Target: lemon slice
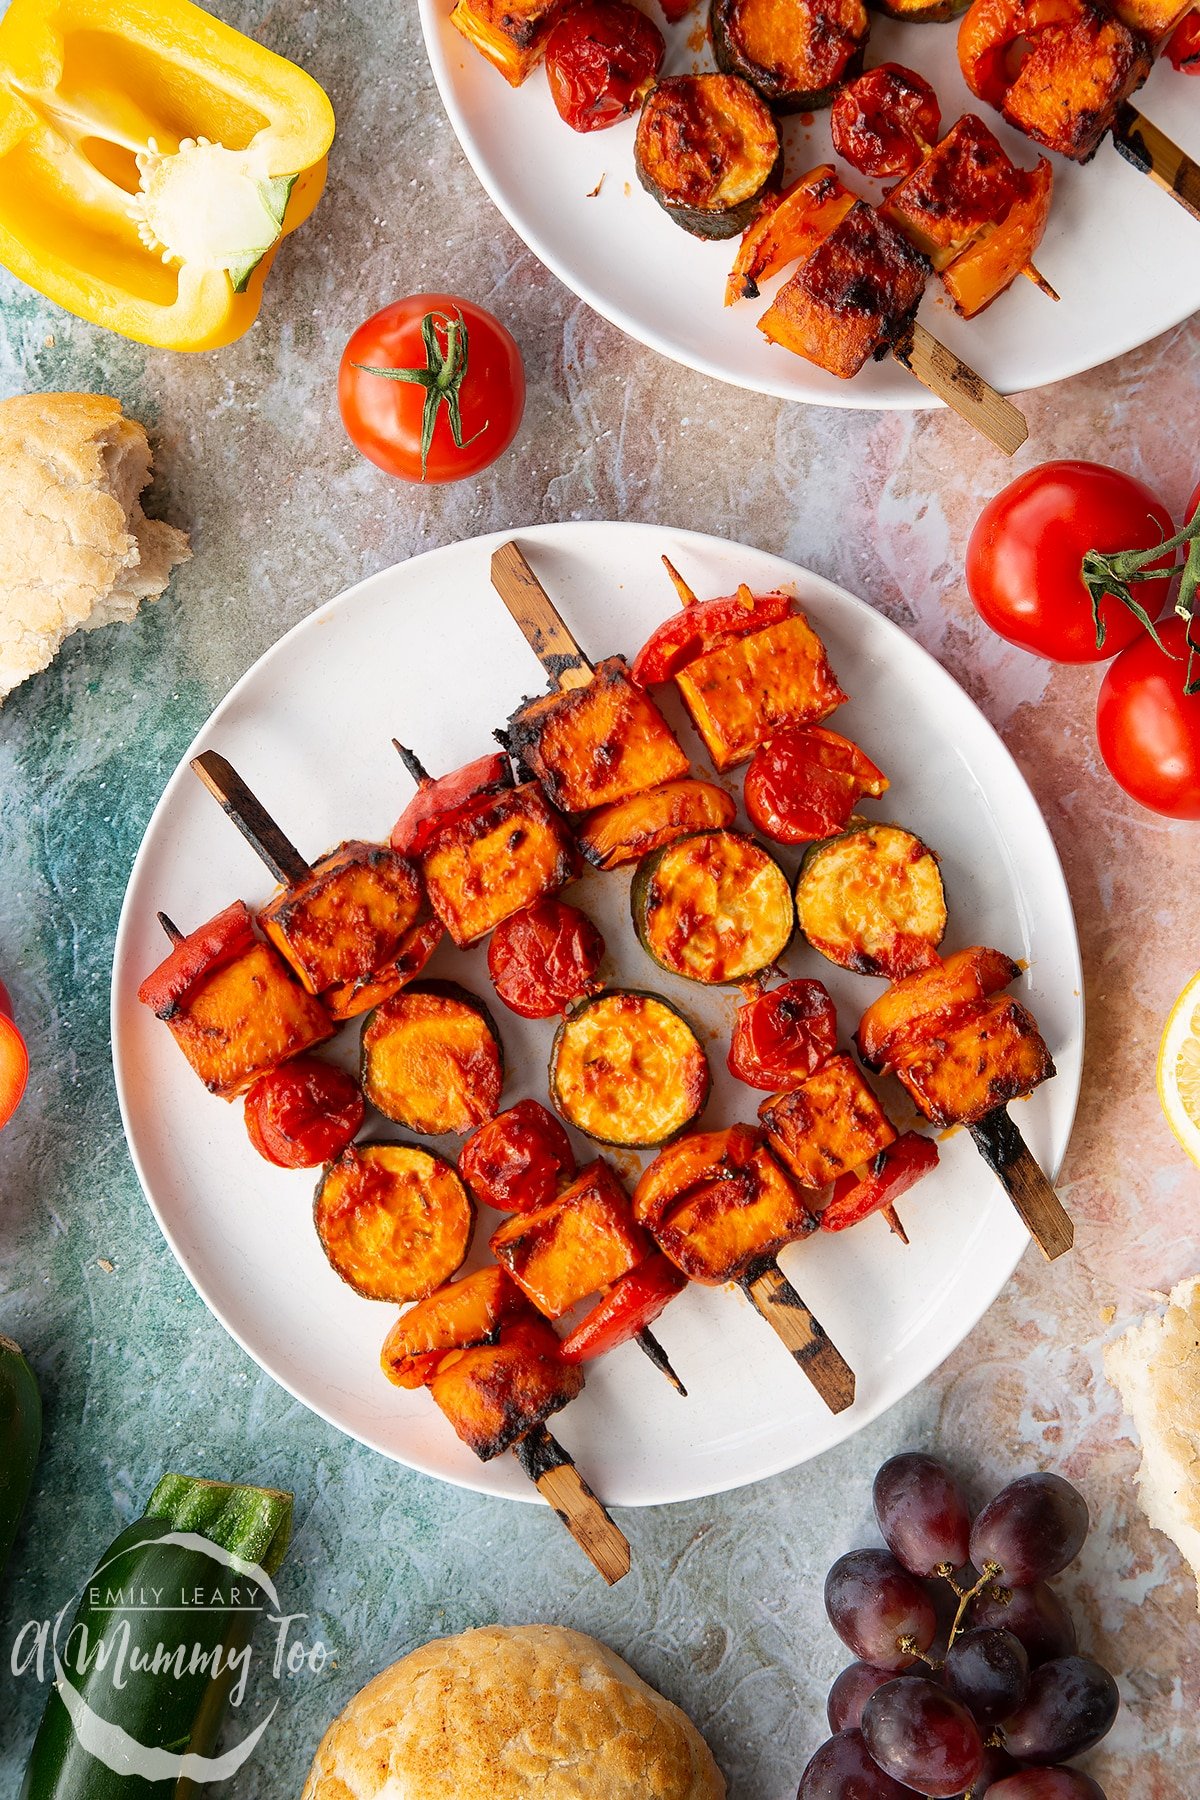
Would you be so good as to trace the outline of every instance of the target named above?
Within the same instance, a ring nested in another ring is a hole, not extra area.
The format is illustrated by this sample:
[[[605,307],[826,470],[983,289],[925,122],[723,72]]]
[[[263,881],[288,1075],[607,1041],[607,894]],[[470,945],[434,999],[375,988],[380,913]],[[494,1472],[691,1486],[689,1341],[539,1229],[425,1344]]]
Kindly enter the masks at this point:
[[[1163,1034],[1157,1064],[1157,1082],[1159,1097],[1167,1120],[1181,1145],[1194,1161],[1200,1164],[1200,976],[1199,972],[1187,985],[1173,1007]]]

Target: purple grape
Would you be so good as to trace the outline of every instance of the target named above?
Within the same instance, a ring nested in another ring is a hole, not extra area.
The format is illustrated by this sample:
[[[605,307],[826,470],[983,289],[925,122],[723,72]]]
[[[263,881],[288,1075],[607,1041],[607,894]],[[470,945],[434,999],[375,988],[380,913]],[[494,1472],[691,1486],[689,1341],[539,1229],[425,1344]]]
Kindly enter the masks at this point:
[[[856,1661],[841,1671],[832,1685],[827,1701],[827,1714],[830,1727],[834,1733],[859,1728],[863,1706],[875,1689],[894,1679],[895,1671],[879,1667],[863,1661]]]
[[[1030,1674],[1028,1657],[1023,1646],[1011,1632],[1000,1628],[973,1628],[961,1633],[946,1653],[942,1678],[954,1696],[970,1709],[979,1723],[990,1726],[1010,1716],[1024,1701],[1029,1685]]]
[[[1032,1668],[1043,1662],[1073,1655],[1077,1648],[1076,1630],[1070,1613],[1058,1594],[1043,1581],[1030,1586],[1007,1589],[984,1589],[972,1603],[970,1614],[973,1626],[1002,1627],[1019,1639],[1024,1646]]]
[[[1074,1656],[1045,1663],[1032,1673],[1025,1703],[1002,1724],[1005,1747],[1018,1759],[1054,1764],[1086,1751],[1101,1740],[1113,1726],[1119,1707],[1119,1696],[1115,1681],[1106,1669],[1086,1657]]]
[[[971,1520],[966,1501],[952,1472],[930,1455],[908,1451],[892,1458],[882,1466],[875,1477],[873,1493],[875,1515],[886,1544],[902,1565],[914,1575],[930,1577],[946,1564],[956,1571],[968,1562]]]
[[[1106,1800],[1104,1792],[1096,1782],[1079,1770],[1063,1767],[1045,1767],[1018,1771],[987,1790],[991,1800]]]
[[[911,1664],[932,1644],[937,1628],[936,1614],[926,1590],[887,1551],[865,1549],[849,1552],[837,1560],[826,1577],[824,1596],[828,1618],[843,1642],[862,1660],[897,1673]]]
[[[804,1770],[798,1787],[797,1800],[913,1800],[912,1791],[892,1779],[871,1758],[860,1730],[847,1730],[836,1735],[821,1745]]]
[[[1001,1580],[1008,1586],[1022,1586],[1054,1576],[1075,1559],[1085,1540],[1089,1523],[1086,1503],[1079,1491],[1054,1473],[1043,1472],[1022,1477],[1005,1487],[975,1519],[970,1538],[970,1561],[983,1573],[988,1565],[998,1565]]]
[[[871,1755],[884,1771],[922,1795],[948,1800],[969,1788],[983,1765],[983,1743],[978,1727],[968,1710],[942,1687],[931,1681],[913,1678],[896,1680],[877,1690],[868,1700],[863,1710],[862,1733]]]
[[[1004,1750],[994,1746],[985,1746],[982,1770],[971,1786],[971,1800],[979,1800],[994,1789],[996,1784],[1018,1770],[1018,1765]]]

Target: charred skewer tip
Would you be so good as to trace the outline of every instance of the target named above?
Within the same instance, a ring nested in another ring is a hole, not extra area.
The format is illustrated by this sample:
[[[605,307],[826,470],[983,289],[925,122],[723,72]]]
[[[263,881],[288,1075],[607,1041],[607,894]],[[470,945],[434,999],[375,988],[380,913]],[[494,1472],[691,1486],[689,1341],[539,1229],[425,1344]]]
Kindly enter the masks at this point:
[[[697,596],[667,557],[663,554],[661,561],[675,589],[682,607],[687,608],[697,603]]]
[[[428,786],[432,779],[425,767],[413,751],[402,744],[397,738],[393,737],[391,741],[393,746],[408,772],[418,787]]]
[[[675,1370],[661,1344],[649,1329],[645,1328],[635,1337],[639,1347],[652,1363],[668,1380],[683,1399],[688,1397],[687,1390]]]
[[[632,1564],[629,1542],[576,1468],[571,1456],[541,1424],[520,1439],[513,1448],[524,1471],[578,1543],[610,1587],[627,1574]]]
[[[176,945],[182,941],[185,934],[183,933],[165,911],[159,910],[157,916],[160,925],[172,944]]]

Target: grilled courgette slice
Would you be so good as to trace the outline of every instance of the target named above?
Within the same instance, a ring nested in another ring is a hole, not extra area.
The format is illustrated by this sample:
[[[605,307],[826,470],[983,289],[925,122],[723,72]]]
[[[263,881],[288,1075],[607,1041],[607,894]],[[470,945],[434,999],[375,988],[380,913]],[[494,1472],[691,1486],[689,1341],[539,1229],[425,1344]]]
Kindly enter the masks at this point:
[[[835,964],[859,973],[898,979],[928,965],[946,927],[946,902],[936,856],[917,836],[899,827],[855,818],[842,836],[813,846],[804,858],[796,890],[796,908],[800,929],[811,945]]]
[[[779,131],[770,109],[751,85],[734,73],[707,73],[667,77],[656,84],[643,104],[635,141],[635,164],[642,186],[684,230],[706,239],[724,239],[738,235],[751,223],[767,190],[777,181],[783,163]]]
[[[564,1020],[554,1040],[549,1074],[552,1100],[563,1118],[597,1143],[644,1148],[663,1143],[686,1128],[701,1113],[708,1096],[710,1077],[707,1060],[695,1032],[683,1016],[662,997],[642,992],[609,989],[580,1003]]]
[[[314,1222],[326,1256],[341,1279],[364,1297],[398,1303],[422,1299],[451,1278],[464,1261],[471,1239],[475,1210],[467,1189],[452,1166],[434,1152],[410,1143],[351,1144],[323,1173],[314,1201]]]
[[[710,31],[718,67],[749,82],[764,99],[780,112],[810,110],[830,104],[838,88],[860,73],[870,26],[864,0],[711,0]]]
[[[794,931],[795,915],[788,879],[770,854],[752,838],[729,829],[693,834],[645,859],[638,867],[631,890],[631,907],[636,931],[646,953],[667,972],[709,985],[740,982],[773,964],[786,948]]]
[[[484,1003],[454,983],[428,982],[409,986],[375,1009],[366,1019],[361,1040],[361,1083],[365,1096],[385,1117],[422,1135],[464,1134],[496,1115],[503,1083],[503,1051],[496,1025]]]

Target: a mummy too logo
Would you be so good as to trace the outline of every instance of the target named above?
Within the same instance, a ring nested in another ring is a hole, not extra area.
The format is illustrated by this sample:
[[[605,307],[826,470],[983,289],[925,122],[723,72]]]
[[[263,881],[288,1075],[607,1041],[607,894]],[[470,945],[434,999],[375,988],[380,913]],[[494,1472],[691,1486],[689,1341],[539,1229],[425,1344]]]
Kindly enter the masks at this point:
[[[81,1594],[52,1619],[28,1621],[17,1634],[10,1658],[13,1675],[53,1684],[52,1708],[61,1705],[81,1746],[109,1771],[151,1782],[215,1783],[231,1776],[252,1757],[283,1701],[286,1684],[323,1670],[333,1653],[318,1639],[309,1641],[304,1629],[308,1615],[285,1612],[269,1573],[197,1533],[173,1530],[154,1537],[148,1559],[145,1544],[115,1546]],[[213,1742],[220,1719],[228,1719],[219,1755]]]

